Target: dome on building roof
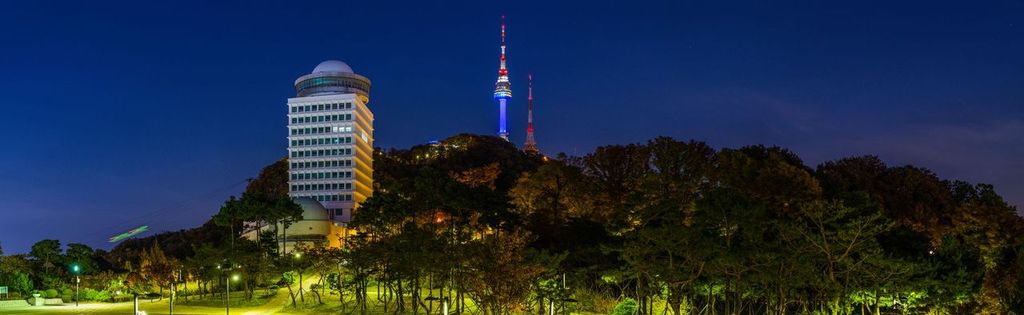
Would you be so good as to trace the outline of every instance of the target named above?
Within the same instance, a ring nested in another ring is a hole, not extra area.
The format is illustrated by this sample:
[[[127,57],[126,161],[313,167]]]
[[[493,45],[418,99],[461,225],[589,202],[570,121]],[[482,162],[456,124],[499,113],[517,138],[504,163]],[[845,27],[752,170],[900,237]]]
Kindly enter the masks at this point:
[[[354,73],[352,69],[344,62],[337,60],[327,60],[322,62],[316,66],[312,73],[333,72]]]
[[[328,220],[328,211],[324,208],[320,202],[311,198],[307,197],[294,198],[294,202],[300,206],[303,211],[302,215],[304,220]]]

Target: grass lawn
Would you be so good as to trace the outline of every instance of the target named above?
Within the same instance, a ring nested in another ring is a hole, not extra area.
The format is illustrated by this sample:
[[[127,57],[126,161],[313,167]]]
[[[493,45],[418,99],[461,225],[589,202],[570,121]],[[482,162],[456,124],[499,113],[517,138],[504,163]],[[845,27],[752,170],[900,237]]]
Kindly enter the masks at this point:
[[[287,288],[281,288],[275,291],[256,290],[253,301],[244,301],[244,292],[236,291],[230,294],[230,306],[231,314],[257,315],[282,314],[360,314],[353,297],[349,292],[345,297],[346,303],[340,303],[338,295],[326,293],[321,296],[323,304],[319,304],[314,294],[308,291],[304,293],[305,302],[300,301],[296,295],[297,304],[294,308]],[[77,307],[72,303],[67,303],[61,306],[51,306],[33,307],[29,306],[0,308],[0,315],[15,314],[88,314],[92,315],[109,314],[132,314],[132,302],[128,302],[110,303],[87,302]],[[180,297],[175,301],[174,314],[225,314],[223,295],[208,295],[200,300],[198,296],[190,296],[187,303],[184,297]],[[169,314],[168,299],[159,300],[139,300],[140,309],[150,315]],[[371,288],[368,293],[369,302],[367,315],[394,315],[393,301],[385,313],[383,304],[379,302],[375,288]],[[465,301],[467,309],[463,314],[480,314],[473,302],[468,297]],[[412,300],[406,295],[406,313],[412,314]],[[432,314],[439,314],[441,305],[435,302],[430,304],[432,308]],[[426,308],[420,307],[419,314],[426,314]],[[429,296],[429,291],[423,290],[421,297]],[[454,314],[454,306],[450,305],[450,314]],[[592,315],[594,313],[572,313]],[[435,289],[434,296],[438,295]],[[315,282],[309,281],[307,285]]]
[[[67,303],[61,306],[24,307],[0,308],[0,314],[88,314],[92,315],[111,314],[131,314],[133,307],[132,302],[121,302],[119,303],[83,303],[77,307],[72,303]],[[276,314],[280,313],[281,308],[290,303],[287,292],[279,291],[272,295],[262,296],[262,291],[257,291],[253,301],[242,301],[242,292],[234,292],[231,296],[231,314],[261,315],[266,314]],[[179,299],[180,303],[175,303],[174,314],[225,314],[223,300],[209,296],[205,299],[197,300],[190,299],[190,303],[185,303],[183,298]],[[139,300],[140,309],[150,315],[169,314],[168,298],[163,300]]]
[[[244,292],[231,292],[229,299],[230,307],[234,308],[241,307],[257,307],[265,305],[275,297],[279,292],[277,291],[270,291],[269,294],[263,290],[256,290],[253,295],[253,299],[248,301],[244,299]],[[189,296],[187,302],[185,297],[177,297],[176,306],[211,307],[224,307],[224,303],[223,294],[218,295],[208,294],[201,300],[198,295],[194,296]],[[282,294],[287,295],[287,292],[280,292]]]

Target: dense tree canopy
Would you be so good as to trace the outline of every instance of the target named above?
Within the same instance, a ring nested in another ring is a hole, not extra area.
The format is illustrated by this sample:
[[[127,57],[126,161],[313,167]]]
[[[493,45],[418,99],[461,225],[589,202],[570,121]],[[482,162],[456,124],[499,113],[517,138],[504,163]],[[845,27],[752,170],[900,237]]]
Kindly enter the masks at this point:
[[[259,287],[269,290],[272,284],[288,290],[292,303],[324,303],[328,294],[336,294],[343,312],[365,312],[377,306],[390,313],[437,312],[437,301],[447,301],[454,313],[508,314],[577,311],[691,314],[1002,314],[1024,312],[1024,220],[988,185],[943,179],[925,168],[888,165],[874,155],[845,158],[811,167],[785,148],[760,146],[715,149],[701,142],[658,137],[645,143],[602,146],[583,156],[526,154],[500,138],[461,134],[436,143],[374,153],[374,194],[356,210],[342,249],[306,247],[284,256],[275,245],[286,235],[275,229],[253,241],[238,237],[253,222],[285,226],[301,218],[301,209],[287,197],[287,159],[267,166],[240,197],[230,197],[210,222],[198,228],[126,240],[109,253],[70,243],[63,252],[59,240],[40,240],[28,255],[4,256],[0,262],[0,280],[17,291],[66,286],[68,264],[80,264],[93,285],[111,290],[162,291],[184,278],[200,296],[214,293],[230,273],[242,273],[241,286],[249,299]],[[318,275],[316,283],[303,283],[303,276]]]
[[[641,313],[652,313],[662,300],[673,313],[877,313],[889,310],[994,313],[1005,313],[1019,304],[1022,220],[989,186],[942,180],[928,170],[911,166],[890,167],[874,156],[847,158],[808,168],[799,157],[784,148],[759,146],[716,150],[701,142],[658,138],[642,144],[604,146],[585,156],[550,159],[521,153],[497,138],[460,135],[435,144],[376,153],[376,193],[356,214],[354,224],[363,234],[351,243],[352,255],[373,263],[366,276],[387,281],[387,286],[400,293],[404,286],[420,288],[422,279],[437,279],[459,299],[463,292],[479,304],[500,306],[484,310],[496,314],[518,311],[541,311],[568,296],[632,297]],[[491,275],[515,282],[501,284],[505,291],[474,285],[474,275]],[[503,256],[492,256],[478,248],[501,248]],[[501,268],[502,261],[514,261],[518,269]],[[565,273],[568,284],[551,285]],[[529,296],[511,289],[528,286]],[[474,264],[481,257],[488,257],[489,265]],[[448,258],[441,264],[433,257],[439,253]],[[404,309],[400,298],[394,306]]]

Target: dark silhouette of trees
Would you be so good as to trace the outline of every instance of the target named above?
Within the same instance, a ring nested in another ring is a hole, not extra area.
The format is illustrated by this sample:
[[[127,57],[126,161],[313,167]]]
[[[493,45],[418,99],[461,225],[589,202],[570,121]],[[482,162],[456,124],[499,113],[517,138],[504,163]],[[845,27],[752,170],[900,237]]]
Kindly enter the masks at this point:
[[[926,169],[913,166],[890,166],[874,155],[845,158],[809,167],[794,153],[781,147],[755,146],[715,149],[702,142],[659,137],[644,143],[602,146],[587,155],[547,157],[525,154],[500,138],[462,134],[431,144],[374,153],[374,194],[355,211],[350,225],[357,233],[345,236],[343,249],[299,248],[302,259],[276,252],[283,235],[277,228],[252,241],[238,237],[252,222],[283,227],[301,217],[301,209],[287,197],[287,159],[266,166],[239,198],[230,197],[215,217],[202,227],[124,241],[108,254],[74,243],[61,255],[59,241],[39,241],[28,256],[5,256],[0,262],[0,280],[13,281],[30,277],[34,284],[57,283],[64,264],[79,262],[88,273],[125,273],[133,292],[165,288],[176,270],[196,284],[198,294],[221,293],[225,271],[216,268],[229,260],[250,300],[256,288],[276,284],[288,289],[295,303],[326,303],[328,294],[337,294],[344,313],[365,313],[377,306],[389,313],[437,313],[443,300],[453,313],[504,314],[566,312],[578,309],[609,314],[613,307],[601,299],[631,301],[618,308],[641,314],[922,314],[1007,314],[1024,310],[1024,220],[990,186],[943,179]],[[314,285],[295,288],[303,276],[317,275]]]

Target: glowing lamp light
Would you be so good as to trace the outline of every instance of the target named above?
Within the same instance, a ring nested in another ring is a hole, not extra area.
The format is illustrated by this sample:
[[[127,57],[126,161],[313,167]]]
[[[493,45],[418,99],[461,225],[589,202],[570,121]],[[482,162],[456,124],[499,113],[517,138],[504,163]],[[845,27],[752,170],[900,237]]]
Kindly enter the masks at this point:
[[[232,280],[237,282],[238,280],[239,282],[240,276],[237,274],[236,274],[232,276]]]

